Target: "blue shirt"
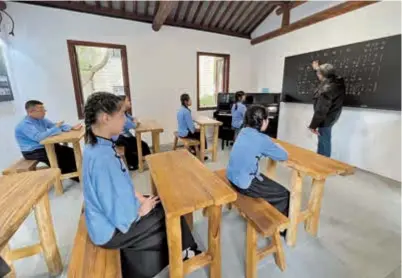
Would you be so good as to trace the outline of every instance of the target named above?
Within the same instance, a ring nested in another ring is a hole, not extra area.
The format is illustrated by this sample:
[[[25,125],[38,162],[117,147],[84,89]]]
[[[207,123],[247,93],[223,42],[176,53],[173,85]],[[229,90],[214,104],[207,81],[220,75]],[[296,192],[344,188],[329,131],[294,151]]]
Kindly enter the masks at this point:
[[[18,144],[22,152],[28,152],[43,148],[45,147],[39,143],[50,136],[59,134],[63,131],[67,131],[71,130],[71,126],[66,124],[61,126],[62,127],[57,127],[56,124],[45,118],[41,119],[37,119],[27,116],[15,127],[15,137]]]
[[[122,233],[126,233],[132,224],[138,217],[138,210],[140,206],[140,202],[136,197],[133,183],[128,170],[120,158],[116,157],[116,153],[113,148],[113,142],[109,140],[97,137],[98,142],[94,146],[87,144],[84,149],[82,170],[83,176],[83,190],[84,198],[86,223],[89,235],[94,244],[101,245],[107,243],[112,237],[116,229],[120,230]]]
[[[194,133],[195,131],[195,127],[192,119],[191,112],[187,107],[183,106],[182,105],[177,114],[178,128],[178,135],[181,137],[187,137],[187,136],[189,132]]]
[[[123,134],[126,136],[130,137],[133,135],[130,133],[130,129],[135,129],[137,127],[136,123],[133,122],[133,117],[127,113],[125,115],[125,122],[123,130]]]
[[[259,169],[259,161],[261,157],[268,157],[277,161],[283,161],[289,159],[286,151],[278,145],[274,143],[270,137],[253,128],[247,127],[242,129],[236,139],[231,152],[229,162],[227,169],[227,178],[235,185],[242,189],[246,189],[250,186],[251,182],[255,177],[261,179]]]
[[[244,118],[247,108],[242,102],[237,102],[239,103],[234,104],[231,109],[232,119],[232,127],[237,129],[242,127],[243,122]],[[237,108],[236,110],[236,106],[237,104]]]

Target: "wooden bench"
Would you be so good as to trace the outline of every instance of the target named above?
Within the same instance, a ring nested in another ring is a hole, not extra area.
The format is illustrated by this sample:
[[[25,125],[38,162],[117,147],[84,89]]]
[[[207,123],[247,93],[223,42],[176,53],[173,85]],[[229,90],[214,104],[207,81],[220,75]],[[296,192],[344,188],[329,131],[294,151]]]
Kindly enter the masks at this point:
[[[288,218],[278,211],[278,210],[263,199],[259,198],[253,198],[237,193],[237,199],[233,204],[237,209],[242,217],[244,217],[247,221],[246,257],[246,278],[253,278],[257,277],[257,262],[269,254],[273,253],[277,265],[283,272],[286,268],[285,257],[282,244],[280,237],[280,231],[287,227],[289,222]],[[270,237],[272,238],[270,246],[258,250],[257,245],[257,232],[265,238]],[[232,186],[226,177],[226,170],[223,169],[215,172],[218,176],[230,186]]]
[[[179,139],[181,143],[182,142],[185,148],[190,151],[190,147],[194,147],[196,151],[196,156],[201,160],[199,148],[200,144],[200,141],[195,139],[187,138],[183,138],[178,135],[178,132],[174,132],[174,139],[173,150],[176,150],[178,145]]]
[[[27,160],[24,158],[22,158],[16,162],[2,172],[3,175],[7,175],[12,174],[19,173],[36,170],[36,167],[39,162],[40,161],[34,160]]]
[[[79,223],[75,239],[70,261],[67,278],[122,278],[121,270],[120,255],[119,250],[105,249],[94,245],[89,238],[86,227],[84,214],[82,214]]]

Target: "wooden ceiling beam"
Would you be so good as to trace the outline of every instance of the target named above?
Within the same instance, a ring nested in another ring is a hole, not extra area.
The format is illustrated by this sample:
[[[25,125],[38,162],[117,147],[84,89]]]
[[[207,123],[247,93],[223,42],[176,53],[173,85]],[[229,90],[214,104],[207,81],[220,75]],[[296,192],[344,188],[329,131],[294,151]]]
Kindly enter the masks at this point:
[[[191,10],[194,2],[193,1],[189,1],[188,3],[187,1],[187,8],[186,8],[183,20],[185,22],[187,22],[187,20],[189,16]]]
[[[240,2],[236,1],[231,1],[228,6],[224,13],[222,13],[220,22],[217,25],[217,27],[219,27],[223,29],[225,28],[227,23],[230,21],[231,17],[235,12],[237,8],[240,4]]]
[[[258,2],[256,1],[251,1],[246,3],[248,3],[248,6],[242,14],[242,15],[233,26],[231,29],[232,31],[236,31],[236,32],[245,24],[249,17],[251,17],[251,13],[254,11],[258,4]]]
[[[161,1],[159,7],[153,20],[152,29],[155,31],[159,31],[163,24],[166,20],[169,15],[176,6],[177,6],[178,2],[176,1]]]
[[[202,7],[204,4],[205,3],[209,4],[208,3],[210,2],[199,2],[198,6],[194,15],[193,18],[192,22],[195,23],[196,23],[197,17],[198,17]]]
[[[289,25],[290,23],[290,16],[291,4],[289,2],[285,2],[281,7],[283,11],[282,20],[282,24],[281,26],[282,28]]]
[[[306,3],[308,1],[303,1],[299,0],[301,1],[291,1],[290,4],[290,9],[296,8],[297,7],[301,5]],[[284,10],[283,7],[279,7],[276,11],[277,16],[282,14]]]
[[[179,18],[181,10],[183,3],[183,1],[179,1],[178,6],[176,10],[176,12],[174,16],[174,21],[175,21],[177,22]]]
[[[215,25],[213,25],[213,23],[215,20],[219,12],[223,7],[223,6],[225,3],[225,1],[219,1],[219,4],[213,14],[211,18],[211,19],[207,25],[209,27],[215,27]]]
[[[284,34],[303,28],[328,19],[333,18],[338,16],[358,9],[378,2],[379,1],[348,1],[340,4],[307,17],[297,21],[289,25],[262,35],[251,40],[251,44],[254,45]]]
[[[281,3],[273,3],[273,1],[267,3],[268,6],[264,9],[263,8],[260,15],[259,13],[259,17],[255,17],[259,19],[255,20],[245,32],[251,34],[269,15],[275,10],[278,5],[283,4]]]
[[[256,0],[257,5],[255,9],[256,11],[256,13],[252,14],[253,15],[246,18],[248,19],[244,22],[243,22],[238,31],[241,33],[243,33],[250,28],[251,24],[255,21],[255,19],[262,15],[264,8],[265,10],[266,3],[262,1],[261,2],[257,2]]]
[[[247,9],[247,6],[250,5],[250,2],[246,1],[239,1],[239,5],[238,6],[234,11],[234,12],[231,17],[222,28],[225,29],[232,29],[240,17],[244,12],[245,9]]]

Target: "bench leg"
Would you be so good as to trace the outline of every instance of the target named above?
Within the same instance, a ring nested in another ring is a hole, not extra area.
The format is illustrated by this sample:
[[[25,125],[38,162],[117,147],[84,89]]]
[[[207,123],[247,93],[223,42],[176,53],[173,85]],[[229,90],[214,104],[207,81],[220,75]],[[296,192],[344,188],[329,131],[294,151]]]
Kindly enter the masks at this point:
[[[297,234],[297,228],[299,217],[301,204],[302,192],[302,177],[300,172],[293,169],[291,185],[292,184],[290,200],[289,215],[290,222],[289,227],[287,233],[287,244],[290,246],[294,246],[296,242]]]
[[[182,278],[184,273],[183,268],[182,249],[181,228],[180,217],[173,217],[171,218],[166,218],[166,228],[168,241],[169,255],[169,274],[170,278]]]
[[[197,158],[201,160],[199,146],[194,146],[196,153]]]
[[[272,239],[276,250],[274,254],[275,261],[278,267],[283,271],[286,269],[286,265],[284,252],[282,242],[281,242],[279,230],[273,234]]]
[[[46,144],[45,147],[46,152],[50,163],[50,167],[53,168],[59,169],[58,164],[57,158],[55,150],[54,144]],[[61,180],[61,178],[59,178],[55,180],[55,190],[57,195],[62,195],[64,190],[63,187]]]
[[[205,127],[206,126],[202,125],[200,127],[200,161],[203,162],[204,162],[205,152]]]
[[[10,257],[11,253],[10,248],[8,244],[6,244],[4,248],[1,250],[0,254],[1,256],[10,268],[11,270],[8,275],[7,275],[3,278],[16,278],[16,274],[12,261]]]
[[[82,182],[82,154],[80,144],[79,142],[74,142],[73,145],[73,147],[75,159],[77,171],[79,176],[80,182]]]
[[[152,132],[152,136],[153,152],[156,153],[160,152],[160,133],[158,132]]]
[[[252,225],[250,221],[247,221],[247,226],[246,253],[246,278],[256,278],[257,276],[257,265],[258,261],[257,252],[257,235],[256,231]]]
[[[139,172],[143,172],[144,170],[143,154],[142,149],[142,144],[141,133],[137,132],[136,134],[137,148],[138,156],[138,160]]]
[[[212,153],[212,161],[214,161],[214,163],[217,159],[218,142],[219,127],[218,125],[215,125],[214,128],[213,143],[212,148],[213,146]]]
[[[178,138],[179,137],[175,136],[173,144],[173,150],[176,150],[177,148],[178,142]]]
[[[59,251],[56,241],[52,220],[49,201],[48,194],[44,194],[34,208],[36,221],[38,228],[39,232],[40,242],[43,251],[43,255],[46,261],[50,274],[55,276],[60,274],[63,268]]]
[[[314,179],[313,181],[312,188],[308,205],[308,209],[311,214],[312,212],[312,215],[307,219],[305,223],[305,230],[313,236],[317,235],[321,206],[323,196],[324,186],[325,180],[318,180]]]
[[[220,229],[221,222],[222,206],[212,206],[208,208],[209,213],[208,230],[208,252],[212,257],[212,261],[210,267],[210,278],[221,278],[221,252]]]

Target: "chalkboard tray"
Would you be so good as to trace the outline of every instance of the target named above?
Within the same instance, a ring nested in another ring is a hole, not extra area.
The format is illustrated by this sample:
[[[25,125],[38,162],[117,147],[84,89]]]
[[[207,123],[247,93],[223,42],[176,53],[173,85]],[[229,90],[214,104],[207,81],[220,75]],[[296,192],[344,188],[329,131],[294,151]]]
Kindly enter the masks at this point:
[[[288,102],[305,103],[312,103],[312,95],[319,82],[311,66],[311,62],[315,60],[319,60],[320,64],[327,63],[334,65],[337,73],[345,79],[346,91],[344,106],[401,111],[401,35],[396,35],[378,39],[351,44],[288,57],[285,58],[285,63],[282,93],[282,101]]]

